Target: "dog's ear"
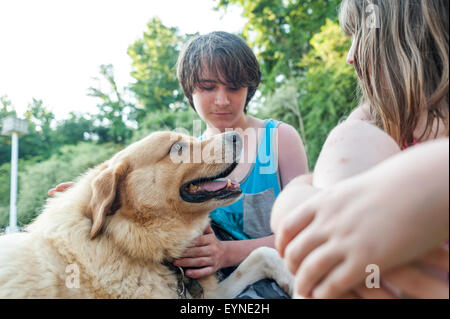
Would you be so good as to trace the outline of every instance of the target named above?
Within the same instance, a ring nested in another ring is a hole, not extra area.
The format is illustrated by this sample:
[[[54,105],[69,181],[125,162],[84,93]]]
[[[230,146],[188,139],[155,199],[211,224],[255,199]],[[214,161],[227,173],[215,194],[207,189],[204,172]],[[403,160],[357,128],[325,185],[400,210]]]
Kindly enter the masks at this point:
[[[92,220],[92,226],[90,234],[91,239],[95,238],[101,230],[105,222],[106,216],[114,214],[117,209],[120,208],[120,197],[118,192],[120,183],[126,175],[129,166],[124,162],[121,163],[113,167],[108,166],[99,172],[91,184],[92,192],[91,198],[88,209],[88,215]]]

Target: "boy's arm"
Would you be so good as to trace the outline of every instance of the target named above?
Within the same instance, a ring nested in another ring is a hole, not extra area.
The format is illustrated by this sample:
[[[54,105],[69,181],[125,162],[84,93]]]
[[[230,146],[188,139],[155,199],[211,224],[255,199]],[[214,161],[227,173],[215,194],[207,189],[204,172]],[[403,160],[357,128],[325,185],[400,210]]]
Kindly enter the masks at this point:
[[[278,143],[278,166],[281,182],[280,189],[284,189],[291,180],[300,175],[307,174],[308,172],[308,161],[304,145],[297,131],[290,125],[283,123],[278,126],[278,135],[277,139]]]
[[[243,240],[233,241],[222,241],[225,252],[222,268],[233,266],[240,264],[252,251],[260,247],[264,246],[274,248],[274,241],[275,235],[265,237],[256,239]]]

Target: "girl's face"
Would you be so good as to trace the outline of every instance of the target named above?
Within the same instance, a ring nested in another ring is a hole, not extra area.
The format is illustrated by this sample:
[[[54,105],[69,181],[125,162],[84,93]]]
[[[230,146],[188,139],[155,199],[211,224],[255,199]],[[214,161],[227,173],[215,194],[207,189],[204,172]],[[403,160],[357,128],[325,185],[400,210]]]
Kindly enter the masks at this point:
[[[206,74],[207,75],[202,77],[199,86],[194,91],[192,95],[195,108],[199,115],[207,124],[209,126],[223,131],[227,128],[235,128],[240,127],[240,124],[245,117],[244,109],[248,91],[248,87],[236,88],[229,84],[223,84],[223,82],[213,76]]]

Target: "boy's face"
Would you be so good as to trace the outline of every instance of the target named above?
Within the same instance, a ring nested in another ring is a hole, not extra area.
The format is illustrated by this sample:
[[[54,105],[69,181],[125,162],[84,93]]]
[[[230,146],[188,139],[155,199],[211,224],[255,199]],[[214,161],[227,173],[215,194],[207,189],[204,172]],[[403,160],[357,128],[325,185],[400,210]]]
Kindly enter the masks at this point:
[[[234,128],[238,127],[240,122],[245,117],[244,109],[248,91],[247,87],[236,88],[231,84],[226,84],[216,77],[208,74],[202,76],[199,86],[194,91],[192,96],[195,108],[201,118],[210,126],[223,130],[227,128]]]

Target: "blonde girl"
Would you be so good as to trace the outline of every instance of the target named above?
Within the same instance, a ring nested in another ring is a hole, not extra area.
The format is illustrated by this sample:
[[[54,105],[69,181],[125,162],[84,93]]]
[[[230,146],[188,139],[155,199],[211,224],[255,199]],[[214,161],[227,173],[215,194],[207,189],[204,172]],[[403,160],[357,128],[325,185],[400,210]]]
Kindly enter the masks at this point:
[[[346,120],[332,131],[324,145],[312,176],[298,178],[278,197],[272,215],[272,226],[276,235],[276,245],[286,260],[289,268],[296,276],[296,292],[302,296],[319,297],[337,297],[362,283],[369,265],[377,265],[383,274],[390,270],[419,258],[448,238],[448,190],[448,161],[449,65],[448,54],[449,2],[445,0],[344,0],[340,7],[340,23],[345,32],[354,39],[346,61],[355,67],[362,93],[361,105]],[[419,292],[409,290],[409,294],[416,293],[419,297],[432,290],[419,286]],[[359,289],[359,296],[369,295],[368,289]],[[447,256],[446,269],[448,274],[448,248],[440,255]],[[372,290],[372,295],[385,296],[380,290]],[[445,284],[448,298],[448,279]]]

